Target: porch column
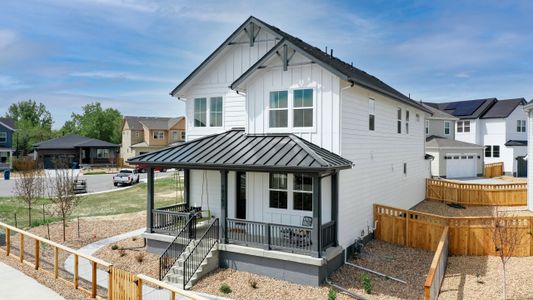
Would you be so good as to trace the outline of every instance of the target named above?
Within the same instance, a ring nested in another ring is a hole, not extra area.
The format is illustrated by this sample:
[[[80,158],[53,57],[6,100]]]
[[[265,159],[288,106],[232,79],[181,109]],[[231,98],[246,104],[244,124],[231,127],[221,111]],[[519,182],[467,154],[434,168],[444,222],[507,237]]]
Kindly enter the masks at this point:
[[[338,216],[339,210],[338,212],[339,207],[338,202],[338,171],[335,171],[331,176],[331,202],[332,200],[331,207],[331,220],[335,222],[335,239],[333,247],[334,246],[338,246],[338,237],[339,227]]]
[[[190,206],[190,170],[188,169],[184,169],[184,201],[187,208],[191,207]]]
[[[227,197],[228,173],[228,170],[221,170],[221,209],[220,224],[220,228],[221,230],[219,231],[220,237],[220,242],[223,243],[227,243],[226,223],[227,215],[227,208],[228,204]]]
[[[153,216],[152,211],[154,208],[154,169],[151,167],[147,168],[146,167],[147,181],[147,223],[146,230],[149,234],[153,232]]]
[[[318,257],[321,257],[321,213],[322,215],[321,208],[321,177],[317,174],[313,174],[313,194],[312,203],[313,215],[312,240],[313,244],[312,245],[312,249]]]

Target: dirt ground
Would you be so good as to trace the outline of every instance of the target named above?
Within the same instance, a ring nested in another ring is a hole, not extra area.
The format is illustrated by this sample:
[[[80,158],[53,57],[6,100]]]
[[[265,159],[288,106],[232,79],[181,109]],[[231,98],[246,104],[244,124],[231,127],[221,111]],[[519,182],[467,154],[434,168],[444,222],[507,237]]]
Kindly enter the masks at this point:
[[[501,262],[498,257],[458,256],[453,256],[448,258],[448,264],[446,274],[441,289],[439,299],[502,299],[502,283]],[[533,299],[533,290],[529,287],[533,286],[533,257],[512,257],[507,264],[507,299]]]
[[[494,216],[499,211],[504,211],[512,215],[519,216],[529,216],[533,215],[531,211],[527,210],[527,207],[517,206],[463,206],[466,208],[455,208],[450,206],[445,203],[436,201],[424,200],[410,209],[413,210],[428,213],[444,216],[451,217],[482,216]]]
[[[433,256],[432,252],[393,245],[385,242],[374,240],[365,246],[361,255],[350,260],[353,263],[406,281],[407,285],[377,275],[369,274],[372,287],[371,295],[366,294],[362,287],[361,276],[365,272],[351,266],[345,265],[329,277],[333,282],[357,294],[369,299],[423,299],[423,287]],[[287,281],[277,280],[268,277],[227,269],[220,269],[202,279],[194,286],[193,290],[236,299],[327,299],[329,286],[325,285],[318,287],[313,287],[288,283]],[[228,284],[233,291],[229,294],[223,294],[219,290],[222,283]],[[346,295],[339,293],[337,299],[353,299]],[[250,284],[254,279],[257,283],[257,289],[252,288]]]

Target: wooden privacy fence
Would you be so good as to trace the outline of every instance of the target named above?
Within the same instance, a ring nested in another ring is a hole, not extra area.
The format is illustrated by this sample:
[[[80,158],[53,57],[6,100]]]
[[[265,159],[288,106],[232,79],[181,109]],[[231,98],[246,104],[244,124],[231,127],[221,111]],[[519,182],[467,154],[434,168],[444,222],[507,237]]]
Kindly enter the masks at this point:
[[[443,201],[465,205],[483,205],[506,206],[527,206],[527,183],[484,184],[470,184],[447,180],[431,179],[426,179],[426,199],[429,200]]]
[[[452,255],[492,256],[497,255],[492,238],[492,231],[494,218],[489,216],[483,217],[444,217],[436,215],[374,204],[374,215],[377,225],[374,234],[376,239],[396,244],[417,248],[435,251],[440,241],[442,230],[449,225],[449,234],[448,251]],[[520,245],[515,250],[513,256],[533,256],[533,216],[511,216],[502,218],[511,224],[512,230],[518,230],[522,238]]]
[[[36,270],[50,274],[54,278],[60,280],[76,289],[80,290],[92,298],[126,300],[143,300],[143,284],[148,283],[159,288],[156,292],[169,294],[167,299],[175,300],[177,295],[187,299],[202,300],[206,299],[193,293],[178,288],[142,274],[135,274],[116,268],[111,264],[92,256],[83,254],[78,251],[1,222],[0,229],[5,232],[5,249],[0,248],[8,256],[16,257],[22,263],[30,266]],[[91,267],[91,280],[84,280],[79,273],[79,262],[83,259],[87,260]],[[61,266],[60,254],[72,255],[74,260],[72,273]],[[106,271],[108,276],[105,288],[98,284],[98,267]],[[152,293],[154,289],[152,289],[144,294]]]
[[[484,166],[484,176],[488,178],[497,177],[503,176],[504,172],[504,166],[503,162],[496,162],[498,163],[494,163],[486,164]]]
[[[440,239],[433,259],[426,280],[424,287],[425,291],[425,299],[430,300],[437,299],[444,277],[446,269],[448,256],[448,243],[449,239],[448,234],[449,227],[446,226],[443,231]]]

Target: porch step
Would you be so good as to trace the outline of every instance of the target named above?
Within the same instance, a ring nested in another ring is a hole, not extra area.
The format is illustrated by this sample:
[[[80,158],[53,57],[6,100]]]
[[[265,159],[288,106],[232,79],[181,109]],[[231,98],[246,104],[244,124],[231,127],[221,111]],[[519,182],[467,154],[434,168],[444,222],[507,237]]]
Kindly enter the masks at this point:
[[[174,265],[163,279],[163,281],[176,285],[180,288],[183,288],[184,274],[184,262],[196,245],[197,245],[198,241],[192,241],[180,256]],[[219,258],[218,249],[216,246],[211,249],[198,268],[187,285],[184,287],[189,290],[200,278],[219,267]],[[196,250],[200,249],[206,246],[199,245]],[[192,256],[193,258],[195,254],[199,252],[193,252]],[[201,252],[205,251],[198,251]]]

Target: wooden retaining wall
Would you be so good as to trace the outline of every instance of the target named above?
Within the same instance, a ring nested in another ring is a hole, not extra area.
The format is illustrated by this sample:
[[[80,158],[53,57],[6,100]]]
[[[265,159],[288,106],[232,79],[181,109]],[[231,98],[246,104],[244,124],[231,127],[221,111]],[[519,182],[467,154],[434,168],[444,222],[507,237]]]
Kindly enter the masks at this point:
[[[426,179],[426,199],[466,205],[479,205],[502,206],[527,206],[527,183],[486,184],[470,184],[447,180]]]
[[[496,163],[485,164],[484,167],[484,176],[488,178],[499,177],[504,175],[504,166],[503,162],[498,162]]]
[[[492,226],[494,218],[489,216],[485,217],[444,217],[436,215],[374,204],[374,218],[378,222],[374,234],[376,239],[400,245],[435,251],[440,241],[442,232],[446,226],[449,226],[449,241],[448,250],[451,255],[496,256],[495,248],[492,238]],[[515,251],[513,256],[533,256],[533,239],[530,233],[533,232],[533,216],[517,216],[506,218],[512,225],[515,230],[519,230],[523,237],[520,245]]]
[[[437,299],[439,294],[443,279],[445,275],[447,264],[448,256],[449,228],[450,227],[446,226],[443,231],[439,242],[427,276],[426,281],[424,286],[425,292],[424,298],[427,300]]]

